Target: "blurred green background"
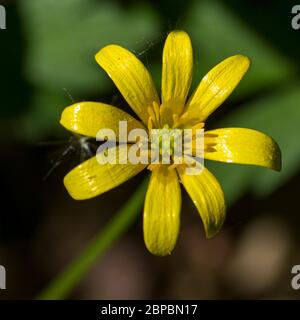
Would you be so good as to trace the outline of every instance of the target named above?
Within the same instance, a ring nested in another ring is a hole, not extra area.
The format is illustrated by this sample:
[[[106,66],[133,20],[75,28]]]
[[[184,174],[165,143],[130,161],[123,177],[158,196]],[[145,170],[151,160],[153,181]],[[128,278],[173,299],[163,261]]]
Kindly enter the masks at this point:
[[[124,46],[135,52],[150,70],[159,89],[160,84],[162,47],[168,32],[176,28],[187,30],[192,39],[194,50],[194,88],[209,69],[226,57],[239,53],[249,56],[252,61],[251,69],[231,97],[208,121],[207,128],[230,126],[258,129],[272,136],[279,143],[283,157],[283,171],[279,173],[259,168],[205,162],[223,185],[228,205],[228,214],[224,229],[212,240],[205,240],[201,221],[192,203],[185,194],[183,201],[181,232],[176,249],[170,257],[158,258],[149,254],[144,247],[142,233],[142,215],[119,242],[94,266],[71,297],[76,299],[187,298],[199,299],[238,298],[300,298],[300,293],[291,288],[291,267],[300,263],[300,212],[298,203],[300,174],[300,30],[293,30],[291,25],[293,1],[183,0],[172,1],[102,0],[21,0],[17,1],[0,1],[7,9],[7,30],[0,30],[0,86],[1,202],[0,225],[0,263],[7,269],[7,291],[0,291],[0,298],[32,298],[83,249],[90,238],[99,231],[139,184],[143,174],[106,194],[91,200],[78,203],[69,197],[62,184],[63,175],[83,160],[84,154],[78,141],[59,125],[60,112],[74,102],[84,100],[101,101],[130,110],[110,80],[94,61],[94,54],[103,46],[114,43]]]

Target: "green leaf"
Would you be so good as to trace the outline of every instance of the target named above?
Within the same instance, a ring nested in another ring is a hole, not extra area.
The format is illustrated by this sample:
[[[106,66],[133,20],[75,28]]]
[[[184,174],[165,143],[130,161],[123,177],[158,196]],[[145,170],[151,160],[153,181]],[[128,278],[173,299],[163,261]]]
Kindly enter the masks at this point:
[[[35,94],[31,98],[30,104],[31,108],[30,112],[25,116],[19,119],[18,126],[16,132],[19,136],[20,139],[30,141],[43,140],[45,137],[45,135],[51,133],[52,135],[60,130],[61,132],[65,131],[59,124],[60,115],[63,109],[67,104],[71,104],[71,103],[66,94],[62,89],[58,94],[48,90],[37,90]]]
[[[263,39],[249,28],[243,21],[218,0],[203,0],[201,1],[195,1],[186,20],[186,29],[191,35],[195,52],[195,72],[194,76],[195,84],[197,84],[209,69],[225,58],[232,55],[239,54],[243,54],[249,57],[252,61],[252,65],[245,78],[233,94],[233,98],[238,95],[248,95],[259,90],[273,86],[274,84],[281,83],[286,79],[291,76],[296,69],[291,63],[272,48],[265,39]]]
[[[148,186],[149,179],[147,176],[132,195],[123,205],[102,230],[95,236],[81,253],[70,264],[66,269],[59,274],[57,276],[39,295],[36,299],[43,300],[53,300],[64,299],[69,296],[69,295],[85,276],[91,268],[111,247],[126,231],[135,220],[140,212],[144,201],[146,191]]]
[[[244,195],[246,191],[250,188],[251,184],[251,180],[260,168],[256,168],[248,166],[239,165],[233,164],[220,163],[213,161],[205,161],[205,165],[216,177],[219,181],[224,191],[226,201],[226,205],[229,206],[239,199],[240,197]]]
[[[226,184],[233,185],[235,189],[251,187],[256,194],[262,195],[266,195],[273,191],[288,180],[299,170],[300,164],[300,146],[298,138],[300,137],[300,128],[299,124],[300,114],[300,84],[294,84],[279,91],[277,90],[271,94],[239,107],[225,117],[221,122],[216,125],[219,127],[245,127],[255,129],[263,132],[269,135],[275,139],[279,145],[282,153],[282,159],[283,167],[280,173],[261,168],[242,168],[236,174],[230,170],[229,164],[226,172],[222,177]],[[243,185],[245,182],[245,178],[247,181],[247,186]]]
[[[101,71],[94,59],[94,55],[105,45],[115,43],[137,50],[143,49],[146,44],[145,40],[151,40],[156,36],[159,25],[155,13],[144,5],[140,5],[124,8],[114,2],[90,0],[65,0],[61,1],[45,0],[28,0],[18,2],[27,41],[27,52],[25,64],[27,76],[34,85],[57,90],[65,87],[73,95],[85,97],[86,94],[103,93],[112,85],[107,79],[105,73]]]

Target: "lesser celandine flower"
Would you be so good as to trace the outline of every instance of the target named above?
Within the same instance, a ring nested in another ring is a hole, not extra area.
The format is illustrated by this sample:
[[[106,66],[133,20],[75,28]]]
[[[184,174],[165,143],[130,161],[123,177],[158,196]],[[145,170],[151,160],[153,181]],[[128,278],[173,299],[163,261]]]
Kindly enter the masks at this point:
[[[250,66],[250,60],[242,55],[231,56],[217,65],[205,75],[193,94],[187,99],[192,78],[193,58],[191,40],[185,31],[173,31],[167,36],[163,51],[161,100],[158,95],[149,72],[133,53],[117,45],[107,45],[96,54],[96,61],[105,70],[140,120],[139,121],[123,111],[107,104],[91,102],[79,102],[65,109],[62,114],[61,124],[70,131],[90,137],[96,137],[98,130],[104,128],[112,128],[117,134],[119,121],[127,121],[129,130],[135,128],[176,128],[180,129],[191,128],[203,128],[206,120],[224,101],[238,84]],[[205,168],[199,175],[188,175],[185,171],[185,164],[175,166],[163,164],[153,165],[141,164],[99,164],[95,156],[78,166],[65,176],[64,183],[72,198],[79,200],[95,197],[119,185],[146,168],[152,171],[145,202],[143,223],[145,245],[151,253],[162,256],[171,253],[175,245],[179,231],[181,204],[180,181],[192,199],[202,219],[207,238],[211,237],[219,231],[225,219],[225,204],[223,191],[213,174]],[[239,128],[223,128],[204,132],[204,158],[223,162],[256,165],[277,170],[281,168],[280,151],[275,141],[267,135],[251,129]],[[117,153],[119,147],[115,146]]]

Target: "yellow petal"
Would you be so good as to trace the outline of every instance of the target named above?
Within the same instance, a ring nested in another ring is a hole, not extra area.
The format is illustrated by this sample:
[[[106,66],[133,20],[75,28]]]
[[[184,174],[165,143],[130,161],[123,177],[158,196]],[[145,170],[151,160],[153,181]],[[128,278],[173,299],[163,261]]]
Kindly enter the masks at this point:
[[[67,190],[72,197],[77,200],[82,200],[92,198],[101,194],[121,184],[134,176],[144,169],[147,165],[139,164],[112,164],[108,163],[100,165],[95,156],[79,165],[67,174],[64,179],[64,184]],[[116,147],[116,155],[118,156],[119,147]]]
[[[186,100],[192,79],[193,57],[192,47],[190,38],[186,32],[182,31],[173,31],[168,36],[165,43],[163,53],[162,76],[162,103],[164,109],[170,109],[170,114],[181,114]]]
[[[272,138],[265,134],[255,130],[243,128],[225,128],[221,129],[211,130],[205,132],[205,143],[212,143],[211,147],[209,152],[205,152],[205,159],[213,160],[230,163],[236,163],[254,165],[265,167],[280,171],[281,167],[281,152],[276,142]]]
[[[97,133],[100,129],[112,129],[118,137],[119,134],[119,121],[127,121],[127,130],[129,131],[136,128],[144,128],[141,122],[140,122],[122,110],[112,106],[106,104],[93,102],[79,102],[68,107],[64,109],[63,113],[62,113],[60,122],[66,129],[78,134],[92,137],[96,137]]]
[[[225,204],[224,195],[221,187],[217,180],[214,176],[208,169],[204,168],[202,172],[198,175],[186,175],[184,167],[178,167],[178,172],[180,176],[181,181],[194,203],[202,219],[204,226],[207,238],[211,238],[213,236],[219,231],[223,224],[225,217]]]
[[[147,109],[148,107],[152,107],[154,102],[160,105],[160,102],[151,76],[140,60],[136,58],[136,56],[129,51],[117,45],[108,45],[98,52],[95,57],[98,63],[106,72],[111,78],[125,99],[141,120],[147,125],[149,116]]]
[[[167,166],[161,166],[151,172],[152,174],[146,196],[144,211],[144,219],[143,223],[144,233],[144,239],[147,249],[152,253],[156,255],[163,256],[171,253],[175,245],[179,233],[181,201],[181,191],[177,175],[174,169],[169,170]]]
[[[206,74],[187,103],[185,117],[185,122],[191,125],[205,121],[209,115],[217,109],[228,97],[238,84],[247,71],[250,65],[250,61],[248,57],[241,55],[235,55],[224,60]]]

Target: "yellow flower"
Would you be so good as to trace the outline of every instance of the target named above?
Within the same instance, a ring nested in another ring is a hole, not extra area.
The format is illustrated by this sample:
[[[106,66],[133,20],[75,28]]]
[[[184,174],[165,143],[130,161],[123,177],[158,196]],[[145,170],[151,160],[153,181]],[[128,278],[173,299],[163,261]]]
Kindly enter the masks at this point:
[[[129,51],[117,45],[109,45],[100,50],[95,57],[99,65],[105,70],[141,121],[137,120],[122,110],[106,104],[91,102],[80,102],[66,108],[62,113],[61,124],[70,131],[95,138],[99,129],[110,128],[118,134],[119,121],[127,121],[129,130],[136,128],[162,128],[166,126],[170,128],[202,128],[209,115],[216,110],[233,91],[249,68],[250,62],[248,58],[242,55],[231,56],[220,63],[207,73],[189,99],[187,98],[192,79],[193,57],[191,41],[187,33],[183,31],[172,31],[167,38],[163,49],[161,102],[149,73],[142,63]],[[202,219],[207,238],[211,237],[219,231],[225,219],[225,204],[223,191],[213,174],[205,168],[200,175],[186,175],[183,165],[159,165],[148,166],[152,173],[145,200],[143,225],[145,245],[151,253],[162,256],[171,253],[178,237],[180,222],[181,200],[180,181],[192,199]],[[223,162],[256,165],[280,171],[281,159],[279,147],[273,139],[258,131],[242,128],[224,128],[205,131],[204,138],[204,158]],[[99,164],[94,156],[78,166],[66,175],[64,179],[65,186],[72,197],[77,200],[88,199],[99,195],[119,185],[134,176],[147,167],[146,164]]]

